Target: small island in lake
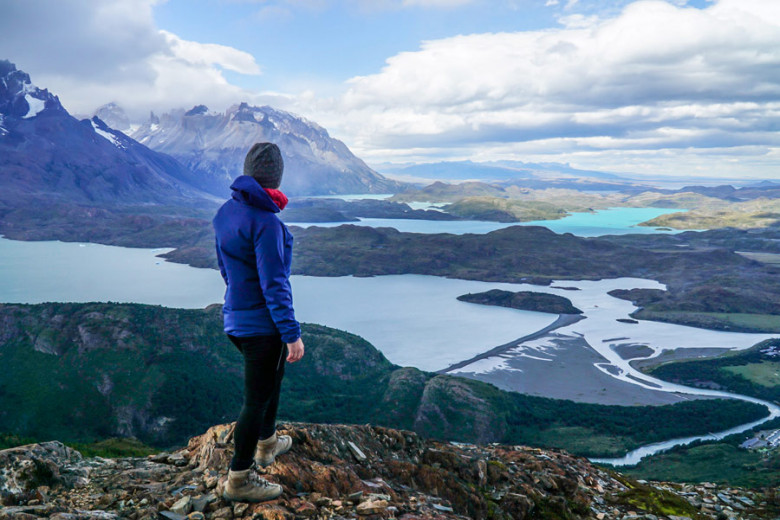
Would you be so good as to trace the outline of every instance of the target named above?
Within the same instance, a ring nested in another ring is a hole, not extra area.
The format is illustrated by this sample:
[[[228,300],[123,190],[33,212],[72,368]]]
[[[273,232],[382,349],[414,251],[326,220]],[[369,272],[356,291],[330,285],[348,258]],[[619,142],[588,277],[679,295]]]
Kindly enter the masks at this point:
[[[514,292],[494,289],[484,292],[461,295],[457,299],[465,302],[506,307],[521,310],[551,313],[556,314],[582,314],[582,311],[575,307],[569,299],[558,295],[526,291]]]

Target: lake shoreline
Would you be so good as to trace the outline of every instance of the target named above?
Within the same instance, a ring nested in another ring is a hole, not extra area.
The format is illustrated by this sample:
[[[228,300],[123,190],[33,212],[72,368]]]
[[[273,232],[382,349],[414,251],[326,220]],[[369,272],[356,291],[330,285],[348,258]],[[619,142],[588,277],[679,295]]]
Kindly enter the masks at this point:
[[[575,323],[586,318],[585,316],[574,314],[560,314],[556,320],[551,324],[537,331],[507,343],[500,345],[466,360],[453,364],[446,368],[435,372],[439,374],[445,374],[464,367],[478,361],[504,353],[511,349],[525,342],[540,338],[555,330]]]

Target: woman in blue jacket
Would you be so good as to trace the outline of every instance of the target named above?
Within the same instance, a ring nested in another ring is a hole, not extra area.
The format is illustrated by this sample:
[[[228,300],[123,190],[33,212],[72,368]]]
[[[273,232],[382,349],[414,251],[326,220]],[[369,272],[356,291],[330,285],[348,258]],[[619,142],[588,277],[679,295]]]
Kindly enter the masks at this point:
[[[228,500],[254,502],[277,498],[282,492],[282,487],[259,478],[252,465],[269,466],[276,457],[288,451],[293,443],[291,437],[276,434],[276,415],[285,362],[296,362],[305,355],[299,324],[295,318],[289,281],[293,239],[291,233],[276,215],[287,205],[287,199],[279,189],[283,172],[283,162],[279,148],[273,143],[255,143],[246,156],[243,175],[236,178],[232,185],[232,197],[218,211],[213,221],[216,238],[216,252],[221,274],[227,286],[223,311],[225,333],[244,356],[245,379],[244,402],[234,432],[235,452],[231,462],[223,496]]]

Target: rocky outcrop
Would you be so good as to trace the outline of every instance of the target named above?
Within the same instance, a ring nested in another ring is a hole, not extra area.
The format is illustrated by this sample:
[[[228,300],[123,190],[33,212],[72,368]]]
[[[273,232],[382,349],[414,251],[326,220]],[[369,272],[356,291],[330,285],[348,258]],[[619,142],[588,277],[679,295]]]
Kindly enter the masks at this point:
[[[487,442],[504,437],[507,424],[487,397],[479,395],[479,389],[463,379],[438,376],[429,381],[422,394],[414,423],[414,430],[427,432],[431,436],[442,439],[460,438],[459,431],[470,431],[475,442]]]
[[[478,304],[499,306],[521,310],[559,314],[582,314],[581,310],[573,306],[572,302],[567,298],[554,294],[541,293],[528,291],[511,292],[498,289],[493,289],[488,291],[479,293],[470,293],[458,296],[457,300]]]
[[[204,519],[395,518],[407,520],[476,518],[480,519],[567,518],[678,520],[682,518],[773,518],[777,515],[773,499],[755,491],[721,488],[709,483],[699,486],[635,481],[563,452],[516,446],[455,444],[426,441],[411,432],[371,426],[320,425],[293,423],[280,428],[294,439],[293,449],[268,468],[265,478],[283,485],[286,491],[279,499],[261,504],[229,503],[220,498],[232,449],[232,424],[219,425],[190,440],[186,448],[145,458],[106,459],[85,457],[55,441],[0,451],[0,519],[32,520],[45,517],[61,520],[92,519]]]

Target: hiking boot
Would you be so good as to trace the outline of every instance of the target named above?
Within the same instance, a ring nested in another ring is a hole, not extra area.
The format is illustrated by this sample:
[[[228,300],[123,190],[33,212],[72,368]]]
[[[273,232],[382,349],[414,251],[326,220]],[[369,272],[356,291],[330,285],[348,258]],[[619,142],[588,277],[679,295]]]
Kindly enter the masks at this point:
[[[286,453],[292,447],[292,440],[290,436],[284,435],[278,435],[275,433],[267,439],[258,442],[255,458],[255,463],[262,467],[266,467],[272,464],[277,456]]]
[[[282,485],[271,483],[259,477],[254,468],[250,468],[242,471],[236,471],[230,470],[228,473],[228,479],[225,485],[223,493],[223,498],[230,501],[245,502],[260,502],[274,499],[278,497],[282,494],[283,490]]]

